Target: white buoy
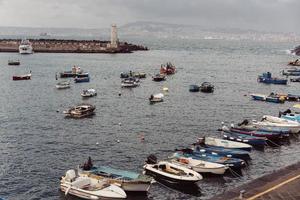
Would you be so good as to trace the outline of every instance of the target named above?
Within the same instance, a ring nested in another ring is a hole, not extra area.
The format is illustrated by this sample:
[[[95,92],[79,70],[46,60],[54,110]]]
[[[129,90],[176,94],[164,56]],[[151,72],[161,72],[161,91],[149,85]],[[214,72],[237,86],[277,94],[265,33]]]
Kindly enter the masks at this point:
[[[120,140],[117,140],[117,143],[120,143]]]
[[[120,126],[123,124],[121,122],[117,124]]]
[[[169,92],[168,91],[170,90],[166,87],[163,87],[163,91]]]
[[[96,142],[96,146],[97,145],[100,143]]]

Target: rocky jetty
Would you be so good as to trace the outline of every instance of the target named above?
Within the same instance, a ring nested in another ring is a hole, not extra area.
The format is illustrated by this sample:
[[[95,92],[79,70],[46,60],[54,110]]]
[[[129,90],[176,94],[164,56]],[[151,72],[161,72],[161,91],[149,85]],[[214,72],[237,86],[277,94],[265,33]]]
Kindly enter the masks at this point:
[[[32,44],[34,52],[47,53],[131,53],[134,51],[143,51],[148,50],[148,48],[140,45],[131,44],[126,42],[122,42],[118,43],[118,47],[114,48],[110,47],[110,41],[88,40],[70,40],[48,39],[29,39]],[[18,50],[21,40],[13,39],[0,39],[0,52],[18,52]]]

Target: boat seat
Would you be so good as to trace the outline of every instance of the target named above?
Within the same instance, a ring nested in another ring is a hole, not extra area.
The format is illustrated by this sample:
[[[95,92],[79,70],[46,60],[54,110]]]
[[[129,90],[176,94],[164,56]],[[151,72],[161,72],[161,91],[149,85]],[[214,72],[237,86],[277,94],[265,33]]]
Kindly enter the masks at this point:
[[[171,173],[177,175],[180,173],[180,172],[174,169],[173,169],[168,165],[166,165],[165,171],[169,173]]]

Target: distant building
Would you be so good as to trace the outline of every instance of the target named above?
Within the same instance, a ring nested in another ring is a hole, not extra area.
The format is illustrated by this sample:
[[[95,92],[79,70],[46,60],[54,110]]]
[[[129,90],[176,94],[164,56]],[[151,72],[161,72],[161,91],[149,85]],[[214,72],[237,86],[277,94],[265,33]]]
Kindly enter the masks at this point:
[[[111,43],[107,46],[110,48],[118,48],[119,46],[119,42],[117,34],[117,28],[116,24],[113,24],[111,27]]]

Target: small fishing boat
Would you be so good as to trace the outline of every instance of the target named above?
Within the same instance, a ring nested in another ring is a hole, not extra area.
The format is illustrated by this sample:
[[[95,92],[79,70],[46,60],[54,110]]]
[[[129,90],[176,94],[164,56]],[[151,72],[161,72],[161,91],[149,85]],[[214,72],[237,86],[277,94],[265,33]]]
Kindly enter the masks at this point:
[[[287,79],[274,78],[270,72],[265,72],[267,73],[263,73],[262,75],[259,75],[257,80],[259,81],[257,82],[260,82],[268,84],[281,84],[286,85],[287,83]]]
[[[201,180],[202,180],[202,176],[198,173],[195,171],[183,166],[175,164],[171,162],[165,161],[160,161],[156,163],[154,163],[148,159],[146,162],[147,164],[144,165],[145,174],[148,175],[152,176],[156,181],[172,185],[183,185],[181,186],[189,185],[193,184]]]
[[[83,71],[80,67],[74,66],[73,66],[71,71],[68,71],[60,72],[60,78],[64,78],[75,77],[78,75],[83,73]]]
[[[96,108],[96,107],[90,104],[80,104],[67,110],[63,112],[67,117],[80,118],[86,117],[94,114],[94,112]]]
[[[300,76],[300,71],[284,71],[283,69],[282,74],[282,75],[289,76]]]
[[[210,137],[201,137],[200,139],[199,137],[197,143],[206,145],[207,146],[211,146],[227,148],[235,149],[239,149],[247,151],[251,151],[252,147],[251,145],[239,142],[230,141],[222,139]]]
[[[174,153],[172,157],[170,157],[170,162],[172,162],[179,165],[182,165],[195,171],[199,173],[210,173],[214,174],[223,175],[226,171],[228,168],[229,167],[222,164],[221,164],[210,162],[207,161],[194,159],[190,157],[188,158],[181,156],[177,153]]]
[[[18,60],[8,60],[8,65],[20,65],[20,61]]]
[[[288,63],[288,65],[293,66],[300,66],[300,63],[298,59],[294,60],[296,61],[292,61]]]
[[[84,74],[85,75],[76,75],[75,79],[74,77],[74,81],[75,83],[90,82],[90,79],[88,75]]]
[[[286,99],[288,101],[300,101],[300,95],[291,94],[287,94]]]
[[[239,158],[245,160],[249,160],[251,159],[248,151],[243,150],[239,149],[225,148],[224,147],[210,146],[204,145],[200,143],[196,143],[194,148],[193,150],[197,153],[206,153],[210,154],[214,153],[221,156],[225,156],[230,155],[234,158]]]
[[[211,83],[207,82],[203,82],[200,87],[200,90],[201,92],[210,93],[214,92],[214,87]]]
[[[176,68],[172,63],[168,62],[168,63],[161,65],[160,72],[160,74],[164,74],[169,75],[174,74],[176,72]]]
[[[222,129],[223,133],[223,139],[240,142],[245,143],[257,148],[265,148],[263,147],[267,144],[266,143],[267,138],[265,137],[258,137],[250,135],[235,133],[236,132],[231,132],[227,127],[226,131],[223,127]]]
[[[165,81],[166,80],[166,76],[162,74],[157,74],[153,76],[152,79],[152,80],[156,82]]]
[[[150,103],[154,103],[163,102],[163,97],[165,96],[161,93],[159,93],[157,94],[151,95],[149,99]]]
[[[189,87],[189,91],[192,92],[199,92],[200,90],[200,86],[196,85],[190,85]]]
[[[20,80],[30,80],[31,78],[31,71],[29,74],[19,75],[15,75],[11,78],[15,81]]]
[[[188,149],[182,149],[177,152],[179,155],[180,156],[187,158],[191,158],[193,159],[216,163],[225,165],[226,166],[235,169],[240,169],[245,166],[245,161],[241,159],[236,158],[232,158],[231,155],[226,156],[221,156],[214,153],[210,154],[208,154],[203,152],[197,153],[192,150],[192,149],[186,148]]]
[[[280,96],[273,93],[271,93],[271,94],[267,96],[268,95],[258,94],[250,94],[250,95],[253,99],[254,100],[264,101],[268,102],[277,103],[283,103],[285,102],[285,98],[284,96]]]
[[[94,167],[91,158],[89,157],[88,161],[83,164],[85,165],[81,166],[82,170],[78,172],[80,176],[86,176],[95,178],[99,180],[104,180],[108,181],[110,184],[115,184],[120,185],[123,190],[127,192],[147,192],[149,189],[153,180],[152,177],[137,173],[130,171],[123,170],[111,168],[112,167],[104,166]]]
[[[290,81],[293,82],[300,82],[300,77],[296,77],[298,78],[291,78]]]
[[[255,125],[251,122],[249,120],[245,119],[245,120],[240,123],[239,123],[237,127],[233,127],[235,126],[233,124],[231,128],[233,128],[238,130],[247,131],[255,131],[264,132],[279,133],[283,135],[281,136],[286,136],[288,137],[291,132],[288,128],[284,127],[280,127],[272,126],[274,127],[269,126],[265,126],[263,127]]]
[[[68,170],[65,175],[61,179],[60,183],[60,187],[61,191],[65,192],[65,195],[69,194],[85,199],[97,200],[98,199],[108,198],[123,199],[127,197],[125,191],[116,185],[112,184],[110,184],[104,180],[100,180],[90,177],[86,177],[76,176],[76,174],[75,170]]]
[[[121,83],[121,87],[126,88],[131,88],[139,86],[138,80],[132,77],[124,79]]]
[[[57,89],[65,89],[70,88],[70,82],[68,81],[64,81],[57,83],[56,86]]]
[[[127,73],[121,72],[120,77],[121,78],[128,78],[132,77],[141,79],[142,78],[146,78],[146,73],[140,72],[135,72],[129,71],[131,72],[125,72]]]
[[[250,96],[254,99],[252,100],[266,101],[267,95],[259,94],[250,94]]]
[[[265,121],[273,123],[288,125],[295,127],[299,127],[300,129],[300,123],[299,123],[296,121],[294,121],[290,120],[277,117],[268,115],[264,115],[262,118],[262,121]]]
[[[97,95],[97,93],[95,89],[86,89],[88,90],[83,90],[83,92],[81,94],[82,97],[93,97]]]

